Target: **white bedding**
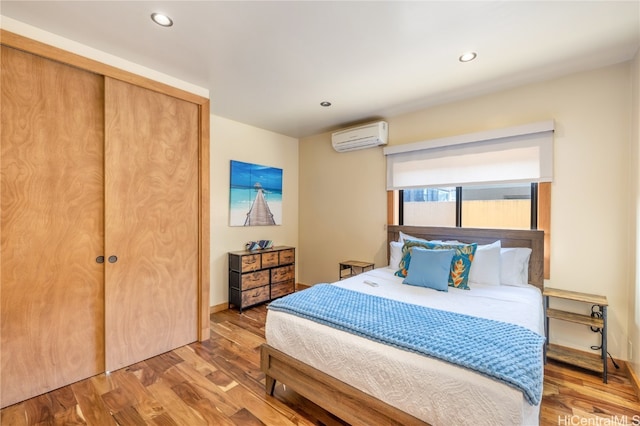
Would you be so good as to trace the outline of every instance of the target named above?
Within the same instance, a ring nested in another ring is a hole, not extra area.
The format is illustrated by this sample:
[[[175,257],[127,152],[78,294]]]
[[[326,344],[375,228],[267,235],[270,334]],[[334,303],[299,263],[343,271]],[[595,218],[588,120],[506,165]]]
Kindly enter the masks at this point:
[[[269,345],[354,387],[433,425],[538,425],[539,407],[527,404],[521,392],[507,385],[461,367],[378,343],[295,316],[280,312],[269,311],[266,324],[266,340]],[[402,279],[393,275],[394,269],[380,268],[333,284],[349,289],[402,301],[521,325],[543,336],[544,332],[541,292],[533,286],[523,287],[473,285],[470,291],[450,288],[448,293],[402,284]],[[364,284],[365,279],[377,283],[377,287]]]

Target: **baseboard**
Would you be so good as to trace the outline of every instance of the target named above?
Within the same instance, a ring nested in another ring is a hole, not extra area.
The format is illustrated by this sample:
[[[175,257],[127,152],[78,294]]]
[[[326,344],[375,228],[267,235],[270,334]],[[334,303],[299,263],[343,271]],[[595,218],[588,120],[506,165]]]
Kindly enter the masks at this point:
[[[627,375],[631,383],[631,384],[635,390],[638,397],[640,400],[640,379],[637,373],[634,369],[629,362],[625,362]]]
[[[312,286],[301,283],[296,283],[296,291],[298,291],[306,289],[311,287]]]
[[[229,308],[229,304],[226,302],[224,303],[212,306],[210,306],[210,314],[220,312],[228,309]]]

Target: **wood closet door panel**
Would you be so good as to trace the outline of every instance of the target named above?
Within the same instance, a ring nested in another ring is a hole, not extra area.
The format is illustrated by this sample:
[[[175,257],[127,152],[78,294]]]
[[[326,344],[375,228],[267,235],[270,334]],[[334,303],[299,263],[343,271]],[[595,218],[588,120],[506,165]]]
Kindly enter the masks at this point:
[[[103,277],[104,267],[94,260],[103,252],[103,190],[104,90],[103,77],[3,46],[1,50],[1,185],[1,249],[0,253],[1,283],[0,403],[3,407],[104,371]]]
[[[198,162],[198,105],[106,77],[105,87],[106,159],[105,163],[106,237],[106,257],[117,256],[116,263],[107,263],[105,268],[106,330],[106,369],[111,371],[197,340],[198,320]]]

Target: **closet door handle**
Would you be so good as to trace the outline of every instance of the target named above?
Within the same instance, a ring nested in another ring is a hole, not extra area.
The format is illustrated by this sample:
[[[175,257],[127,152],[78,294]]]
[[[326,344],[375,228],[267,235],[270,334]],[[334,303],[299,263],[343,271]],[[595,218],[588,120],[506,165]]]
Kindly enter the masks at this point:
[[[96,259],[96,263],[100,264],[104,263],[104,256],[98,256]]]
[[[116,263],[118,259],[117,256],[113,255],[111,257],[110,255],[108,259],[109,263]]]

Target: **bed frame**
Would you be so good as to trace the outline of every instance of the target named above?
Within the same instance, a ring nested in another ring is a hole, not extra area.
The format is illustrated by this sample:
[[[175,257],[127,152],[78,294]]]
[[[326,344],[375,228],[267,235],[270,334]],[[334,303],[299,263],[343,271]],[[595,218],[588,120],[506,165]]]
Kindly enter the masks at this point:
[[[265,388],[268,395],[273,395],[276,381],[283,383],[299,394],[343,420],[353,425],[370,424],[401,425],[424,425],[424,422],[355,388],[297,360],[264,343],[261,347],[261,368],[265,375]],[[500,239],[502,247],[527,247],[532,249],[529,265],[529,283],[543,290],[544,248],[544,231],[532,230],[513,230],[407,226],[389,225],[387,247],[389,242],[398,240],[400,231],[415,237],[431,240],[455,240],[468,243],[488,244]]]

